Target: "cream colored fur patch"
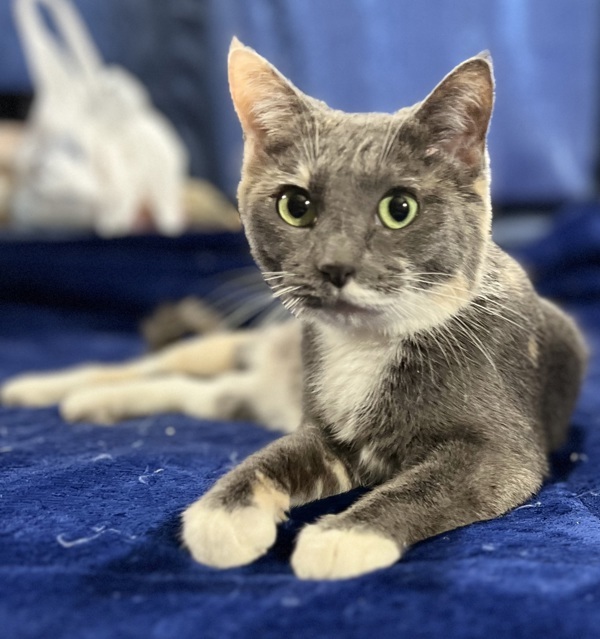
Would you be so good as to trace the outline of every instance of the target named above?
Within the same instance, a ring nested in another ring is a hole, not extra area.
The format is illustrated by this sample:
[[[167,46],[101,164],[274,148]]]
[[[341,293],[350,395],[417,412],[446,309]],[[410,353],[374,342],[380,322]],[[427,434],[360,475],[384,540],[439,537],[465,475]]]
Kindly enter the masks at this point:
[[[325,529],[317,524],[305,526],[299,536],[291,562],[295,573],[300,579],[325,580],[344,579],[354,577],[390,566],[400,559],[401,553],[395,542],[374,532],[356,529]]]
[[[254,487],[253,498],[254,503],[261,509],[272,513],[277,521],[282,521],[286,518],[285,513],[290,507],[290,499],[289,495],[276,488],[274,484],[260,472],[256,472],[257,481]]]
[[[539,355],[539,348],[538,343],[535,336],[531,336],[528,341],[528,352],[532,363],[537,367],[538,363]]]
[[[276,520],[270,512],[254,506],[237,509],[230,511],[220,508],[212,508],[206,498],[202,498],[186,509],[182,515],[183,523],[182,538],[195,560],[203,564],[217,568],[225,568],[246,565],[264,554],[274,543],[276,536]]]

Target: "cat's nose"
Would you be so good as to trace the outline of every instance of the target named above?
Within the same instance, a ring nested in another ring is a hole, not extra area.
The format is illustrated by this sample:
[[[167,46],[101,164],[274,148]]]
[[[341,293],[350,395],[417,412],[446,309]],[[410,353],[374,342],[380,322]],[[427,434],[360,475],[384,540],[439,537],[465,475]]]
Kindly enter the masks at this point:
[[[338,288],[342,288],[347,282],[356,272],[355,267],[349,264],[337,263],[328,263],[319,265],[319,270],[323,275],[325,280],[330,282]]]

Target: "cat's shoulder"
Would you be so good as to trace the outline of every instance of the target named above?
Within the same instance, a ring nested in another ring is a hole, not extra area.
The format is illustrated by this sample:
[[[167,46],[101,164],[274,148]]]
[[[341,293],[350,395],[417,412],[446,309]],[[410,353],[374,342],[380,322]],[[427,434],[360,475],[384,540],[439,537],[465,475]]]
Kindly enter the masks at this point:
[[[511,256],[494,243],[490,243],[486,258],[487,264],[484,270],[483,287],[487,293],[514,299],[528,298],[532,297],[537,298],[531,280],[523,267]]]

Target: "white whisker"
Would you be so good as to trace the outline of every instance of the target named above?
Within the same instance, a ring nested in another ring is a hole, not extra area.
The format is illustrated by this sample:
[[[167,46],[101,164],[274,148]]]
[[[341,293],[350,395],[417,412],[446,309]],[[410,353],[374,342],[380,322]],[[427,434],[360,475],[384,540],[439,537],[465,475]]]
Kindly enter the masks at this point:
[[[282,296],[296,291],[300,289],[302,287],[298,286],[287,286],[280,290],[276,290],[273,295],[273,297],[278,298]]]
[[[270,305],[273,301],[271,296],[268,294],[266,295],[256,296],[243,304],[223,319],[224,324],[232,328],[237,328],[256,315]]]

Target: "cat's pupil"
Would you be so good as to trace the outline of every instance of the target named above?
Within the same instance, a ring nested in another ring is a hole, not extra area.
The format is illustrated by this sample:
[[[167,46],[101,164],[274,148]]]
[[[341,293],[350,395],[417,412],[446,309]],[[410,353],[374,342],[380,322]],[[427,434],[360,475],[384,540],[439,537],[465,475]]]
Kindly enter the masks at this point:
[[[409,214],[410,210],[410,206],[406,199],[402,196],[395,196],[390,200],[389,205],[389,212],[391,216],[395,221],[400,222],[404,221]]]
[[[302,218],[307,212],[310,206],[310,202],[304,193],[297,192],[295,193],[291,193],[287,195],[288,201],[288,210],[291,216],[297,219]]]

